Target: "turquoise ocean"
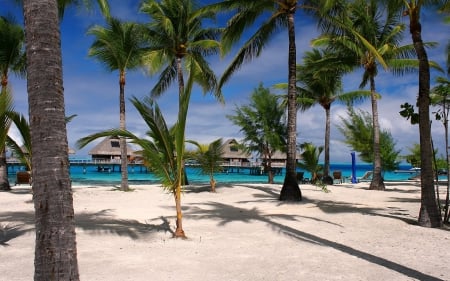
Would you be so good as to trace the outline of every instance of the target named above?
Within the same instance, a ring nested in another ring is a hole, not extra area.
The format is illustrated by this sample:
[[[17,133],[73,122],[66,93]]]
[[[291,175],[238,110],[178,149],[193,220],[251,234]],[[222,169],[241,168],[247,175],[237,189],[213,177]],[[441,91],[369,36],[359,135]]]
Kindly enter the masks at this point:
[[[118,169],[107,171],[99,171],[97,165],[71,165],[70,170],[70,174],[73,185],[103,185],[120,184],[121,174]],[[234,183],[267,183],[267,175],[257,175],[251,174],[249,169],[242,168],[237,170],[236,168],[232,171],[226,172],[222,172],[215,174],[215,179],[219,184]],[[160,181],[143,166],[132,166],[128,168],[129,184],[156,184]],[[413,168],[408,164],[402,164],[397,171],[387,171],[383,173],[385,181],[405,181],[417,175],[417,172],[409,169]],[[209,183],[209,177],[201,174],[198,168],[192,167],[186,167],[189,184],[205,184]],[[330,176],[335,171],[341,171],[343,176],[349,179],[352,175],[352,167],[351,163],[335,163],[330,165]],[[356,165],[356,177],[361,177],[368,171],[372,171],[372,164],[360,163]],[[11,184],[15,183],[15,172],[24,168],[18,166],[8,167],[8,172]],[[283,168],[280,174],[275,175],[275,183],[282,184],[284,179],[285,171]],[[304,171],[304,178],[310,178],[311,176],[308,172]],[[446,176],[441,177],[442,180],[447,180]]]

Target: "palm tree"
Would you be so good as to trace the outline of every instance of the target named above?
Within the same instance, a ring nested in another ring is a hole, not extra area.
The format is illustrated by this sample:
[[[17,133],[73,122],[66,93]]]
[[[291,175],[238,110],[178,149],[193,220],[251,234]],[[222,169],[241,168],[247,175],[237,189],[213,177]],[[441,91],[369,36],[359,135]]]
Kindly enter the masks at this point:
[[[138,24],[134,23],[123,23],[112,17],[106,18],[108,27],[96,26],[89,28],[88,34],[95,36],[95,40],[92,45],[89,51],[89,56],[93,57],[105,65],[109,71],[119,70],[119,103],[120,129],[126,130],[125,100],[126,71],[134,69],[141,66],[141,55],[143,51],[143,46],[142,33]],[[126,139],[120,138],[121,160],[121,185],[120,190],[125,191],[129,190],[128,181],[128,172],[127,168],[128,164]]]
[[[342,54],[342,60],[360,64],[364,71],[360,89],[369,84],[371,95],[373,130],[373,147],[374,151],[373,176],[369,189],[376,190],[384,190],[385,188],[382,171],[380,148],[380,131],[377,100],[379,97],[376,91],[375,80],[380,65],[386,69],[390,67],[395,74],[401,74],[406,71],[411,71],[417,64],[417,60],[407,59],[413,55],[414,50],[412,45],[399,46],[405,26],[399,23],[399,18],[395,10],[388,6],[384,7],[380,6],[376,0],[357,0],[347,5],[339,17],[327,18],[333,25],[318,39],[313,40],[313,45],[324,45]]]
[[[223,160],[223,143],[222,139],[218,139],[209,144],[201,144],[195,141],[186,141],[197,146],[197,151],[193,153],[193,158],[198,163],[202,173],[208,175],[210,179],[211,192],[216,192],[216,181],[214,178],[214,174],[223,170],[221,165]]]
[[[20,138],[19,142],[9,136],[8,135],[7,142],[7,146],[12,152],[22,165],[24,165],[27,171],[32,171],[32,161],[31,163],[32,155],[31,140],[30,127],[27,118],[22,114],[15,112],[11,112],[11,119],[13,123],[17,129],[19,133]],[[76,115],[72,115],[65,118],[66,123],[70,122]],[[21,143],[22,145],[18,144]]]
[[[57,2],[53,0],[43,0],[39,1],[23,0],[25,25],[29,111],[29,116],[31,132],[32,157],[33,193],[35,212],[36,243],[35,250],[35,269],[34,280],[54,280],[61,279],[79,280],[74,220],[73,200],[69,172],[68,149],[65,117],[63,88],[60,33]]]
[[[236,44],[240,39],[243,33],[250,28],[253,28],[255,23],[260,22],[255,31],[243,45],[233,59],[231,63],[225,71],[219,83],[219,90],[241,66],[244,62],[248,62],[259,56],[271,38],[281,29],[287,29],[288,33],[288,91],[288,134],[286,150],[287,154],[286,173],[279,200],[301,201],[302,195],[296,177],[296,133],[297,127],[296,123],[297,119],[296,94],[296,73],[295,14],[298,9],[319,10],[327,10],[334,1],[330,0],[310,1],[288,0],[266,0],[252,1],[228,0],[219,3],[207,6],[204,9],[215,12],[236,11],[235,15],[229,20],[223,38],[224,52],[230,51],[232,45]]]
[[[25,77],[25,62],[24,39],[24,32],[21,26],[13,21],[15,20],[4,17],[0,17],[0,64],[1,86],[2,93],[5,91],[8,84],[8,77],[10,70],[21,77]]]
[[[0,150],[3,156],[0,160],[0,163],[6,168],[6,159],[5,154],[8,137],[8,132],[12,122],[11,115],[13,111],[13,103],[10,91],[4,90],[2,94],[0,94],[0,124],[2,125],[0,128]],[[6,178],[6,183],[8,184],[3,184],[0,186],[0,190],[10,190],[10,186],[7,178],[8,176],[6,172],[8,169],[0,169],[0,178]]]
[[[182,225],[181,192],[184,179],[184,168],[183,157],[177,157],[184,152],[185,124],[186,117],[189,103],[192,79],[189,79],[189,86],[185,94],[181,96],[179,104],[180,109],[177,123],[169,128],[156,102],[148,97],[141,101],[134,96],[131,101],[149,128],[144,138],[139,137],[129,131],[120,129],[114,129],[96,133],[85,137],[77,141],[77,146],[81,148],[98,138],[110,136],[120,136],[141,147],[140,153],[150,170],[154,172],[155,176],[159,178],[163,187],[170,191],[174,196],[176,208],[176,229],[173,237],[182,238],[186,238]]]
[[[150,22],[147,26],[146,35],[150,44],[149,51],[144,54],[143,59],[143,63],[147,67],[150,74],[161,72],[157,83],[151,91],[152,96],[157,97],[163,94],[171,85],[174,81],[178,81],[178,92],[180,97],[185,92],[184,77],[184,71],[190,72],[195,69],[196,76],[191,76],[193,81],[202,87],[204,93],[216,91],[217,87],[217,80],[215,75],[205,58],[205,56],[213,55],[218,53],[220,49],[220,44],[217,40],[221,32],[221,29],[212,27],[206,28],[202,26],[202,20],[213,18],[215,14],[208,12],[203,12],[196,8],[192,0],[164,0],[160,1],[152,0],[147,0],[142,3],[140,10],[150,17]],[[220,92],[216,92],[216,96],[221,102],[223,99]]]
[[[430,64],[422,37],[422,26],[420,16],[423,8],[428,7],[442,7],[444,11],[448,9],[449,0],[411,0],[407,1],[401,0],[388,0],[389,5],[393,5],[401,15],[409,17],[409,29],[414,47],[419,63],[419,92],[418,99],[420,144],[421,158],[421,204],[418,221],[419,225],[427,227],[437,227],[441,226],[441,217],[436,200],[432,160],[430,156],[432,154],[431,135],[429,107],[430,107]]]
[[[342,93],[342,76],[351,70],[351,66],[345,64],[346,62],[341,60],[337,54],[328,50],[313,49],[313,50],[305,53],[303,60],[303,64],[297,66],[297,78],[299,86],[297,87],[298,97],[297,101],[300,109],[304,110],[318,103],[325,111],[324,165],[323,168],[323,174],[324,178],[329,176],[330,158],[329,154],[330,146],[331,124],[331,107],[334,102],[343,102],[347,104],[351,104],[356,101],[364,99],[370,96],[370,92],[364,91],[355,91]]]
[[[338,129],[344,137],[344,142],[357,152],[360,159],[365,162],[373,162],[374,155],[373,142],[373,126],[372,115],[368,112],[361,110],[357,111],[352,107],[349,106],[347,110],[347,116],[340,118],[342,123],[337,126]],[[383,168],[384,171],[392,171],[398,168],[398,156],[400,152],[395,149],[395,142],[392,137],[390,132],[386,130],[380,130],[380,143],[381,151],[380,155]]]
[[[241,128],[241,132],[245,135],[243,142],[248,150],[258,152],[263,159],[264,164],[264,168],[268,175],[268,183],[272,184],[274,179],[274,174],[272,170],[272,156],[277,151],[283,151],[286,146],[287,128],[285,119],[285,107],[278,102],[278,97],[271,93],[269,89],[263,87],[262,82],[253,92],[250,98],[250,105],[237,106],[233,114],[226,117]]]
[[[449,153],[448,126],[450,106],[450,80],[444,77],[438,77],[435,81],[439,84],[431,89],[431,97],[430,95],[432,105],[437,105],[441,107],[435,114],[437,120],[441,120],[443,124],[445,132],[444,131],[445,138],[447,173],[448,176],[450,171],[449,160]],[[450,197],[450,181],[447,181],[447,187],[445,203],[444,210],[444,216],[443,223],[449,223],[450,221],[449,211]],[[448,62],[450,63],[450,59]],[[448,73],[450,74],[450,70]]]
[[[311,183],[315,184],[318,180],[322,179],[320,175],[323,171],[323,167],[319,163],[320,154],[323,152],[324,147],[322,146],[317,147],[311,143],[307,142],[300,144],[301,154],[302,159],[297,165],[301,168],[311,173]]]
[[[18,144],[15,140],[10,137],[8,137],[7,141],[7,145],[13,153],[25,167],[26,171],[32,171],[32,161],[31,163],[32,156],[30,128],[27,119],[24,115],[13,112],[11,119],[14,124],[19,132],[20,137],[21,135],[22,146]]]
[[[62,19],[64,15],[64,13],[67,7],[71,5],[78,5],[82,4],[84,6],[88,9],[92,9],[93,0],[81,0],[83,1],[77,0],[57,0],[57,2],[59,14],[60,19]],[[100,11],[105,18],[111,17],[110,16],[110,9],[109,5],[108,0],[97,0],[94,2],[96,2]]]
[[[25,70],[24,32],[22,28],[19,24],[15,23],[13,19],[9,19],[5,17],[0,17],[0,80],[1,87],[0,95],[7,95],[8,89],[8,76],[10,71],[24,78]],[[0,147],[3,147],[0,151],[0,190],[10,190],[10,185],[8,178],[6,159],[5,142]],[[3,129],[9,128],[5,126],[1,128]],[[10,98],[4,97],[7,101]]]

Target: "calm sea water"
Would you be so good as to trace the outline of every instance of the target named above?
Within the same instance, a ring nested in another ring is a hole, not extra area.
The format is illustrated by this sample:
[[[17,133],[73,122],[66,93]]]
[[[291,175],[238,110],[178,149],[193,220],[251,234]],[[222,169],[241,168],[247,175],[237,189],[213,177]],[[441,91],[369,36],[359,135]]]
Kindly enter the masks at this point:
[[[96,166],[86,166],[86,167],[74,165],[70,169],[71,178],[73,185],[89,185],[91,184],[100,185],[120,184],[121,175],[116,166],[116,171],[106,172],[99,172]],[[237,172],[236,168],[233,172],[223,173],[216,173],[215,178],[218,183],[267,183],[267,175],[251,175],[248,169],[241,169]],[[129,180],[130,184],[146,184],[159,183],[159,181],[153,174],[142,167],[129,167]],[[399,170],[405,172],[385,172],[384,177],[385,181],[405,181],[416,175],[415,172],[406,172],[412,167],[408,164],[399,165]],[[188,179],[190,184],[200,183],[199,184],[209,183],[209,177],[205,175],[200,174],[199,169],[192,167],[188,167],[187,170]],[[330,164],[330,175],[334,171],[341,170],[343,177],[351,177],[352,174],[351,163]],[[368,171],[372,171],[372,164],[356,164],[356,177],[361,177]],[[9,172],[10,181],[13,185],[15,181],[15,172],[21,168],[15,167],[10,167]],[[275,183],[283,184],[285,170],[283,169],[281,174],[275,176]],[[310,173],[305,171],[304,178],[311,178]]]

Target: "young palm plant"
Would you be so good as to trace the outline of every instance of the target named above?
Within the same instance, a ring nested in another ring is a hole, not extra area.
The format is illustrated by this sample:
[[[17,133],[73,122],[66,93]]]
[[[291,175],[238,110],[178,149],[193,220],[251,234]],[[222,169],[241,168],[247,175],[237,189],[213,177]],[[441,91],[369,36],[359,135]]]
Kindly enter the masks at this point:
[[[179,107],[180,109],[177,123],[170,128],[167,125],[163,115],[157,103],[148,97],[141,101],[134,97],[131,100],[149,129],[146,134],[147,138],[141,138],[126,130],[118,129],[113,129],[93,134],[85,137],[77,141],[77,146],[81,148],[98,138],[110,136],[120,136],[141,147],[140,153],[149,168],[161,182],[163,187],[172,193],[174,196],[176,208],[176,228],[174,236],[178,238],[186,238],[182,225],[181,195],[183,182],[185,177],[183,157],[177,157],[184,154],[185,124],[190,95],[189,91],[181,96]]]
[[[193,155],[193,159],[198,163],[202,174],[208,175],[210,179],[211,192],[216,192],[216,181],[214,178],[214,174],[223,170],[223,167],[221,166],[223,159],[223,143],[222,139],[218,139],[209,144],[201,144],[195,141],[189,140],[187,142],[194,144],[197,148]]]
[[[311,173],[311,183],[315,184],[321,180],[321,175],[323,171],[323,167],[319,163],[320,154],[323,152],[324,147],[322,146],[316,147],[313,143],[306,142],[301,144],[300,145],[302,159],[297,165],[301,168]]]

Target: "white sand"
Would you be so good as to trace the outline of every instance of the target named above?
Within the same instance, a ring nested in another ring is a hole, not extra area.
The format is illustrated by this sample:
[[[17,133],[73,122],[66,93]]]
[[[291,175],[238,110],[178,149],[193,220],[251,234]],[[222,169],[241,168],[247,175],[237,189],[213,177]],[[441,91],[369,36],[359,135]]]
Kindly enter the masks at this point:
[[[329,187],[331,193],[324,193],[312,185],[301,185],[304,200],[299,203],[286,203],[278,201],[280,186],[255,184],[218,185],[217,193],[209,193],[207,187],[189,187],[182,198],[184,217],[183,224],[188,240],[171,239],[175,223],[174,199],[158,186],[132,186],[133,192],[113,191],[113,187],[74,187],[74,205],[76,213],[78,257],[81,280],[91,281],[96,280],[122,281],[127,280],[268,280],[450,280],[450,229],[430,229],[416,226],[420,203],[420,189],[416,183],[388,184],[385,192],[367,190],[367,182],[355,185],[347,184]],[[33,207],[28,187],[14,187],[12,192],[0,192],[0,241],[0,281],[33,280],[34,238]]]

